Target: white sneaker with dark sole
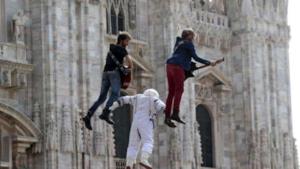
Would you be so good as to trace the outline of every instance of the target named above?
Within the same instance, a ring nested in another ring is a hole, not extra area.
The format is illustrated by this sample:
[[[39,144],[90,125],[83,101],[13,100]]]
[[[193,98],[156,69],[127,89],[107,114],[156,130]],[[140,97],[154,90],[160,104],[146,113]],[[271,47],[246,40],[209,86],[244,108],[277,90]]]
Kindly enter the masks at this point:
[[[147,164],[145,164],[142,162],[139,163],[139,164],[147,169],[153,169],[151,165]]]

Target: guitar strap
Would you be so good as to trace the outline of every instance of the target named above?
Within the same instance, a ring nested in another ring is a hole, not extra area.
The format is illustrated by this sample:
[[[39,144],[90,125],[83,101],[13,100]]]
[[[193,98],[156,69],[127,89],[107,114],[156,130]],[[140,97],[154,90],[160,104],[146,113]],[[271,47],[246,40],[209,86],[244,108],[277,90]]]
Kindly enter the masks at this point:
[[[175,47],[173,52],[176,52],[179,47],[185,43],[183,40],[179,42]]]
[[[108,53],[109,55],[117,66],[120,68],[122,67],[122,65],[117,59],[115,55],[110,51]]]

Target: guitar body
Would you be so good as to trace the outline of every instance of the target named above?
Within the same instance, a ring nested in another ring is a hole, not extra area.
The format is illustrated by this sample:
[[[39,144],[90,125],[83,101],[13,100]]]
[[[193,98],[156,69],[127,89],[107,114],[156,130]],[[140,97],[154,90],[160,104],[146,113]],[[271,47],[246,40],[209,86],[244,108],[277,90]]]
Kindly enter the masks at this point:
[[[130,85],[132,79],[131,72],[130,72],[126,75],[121,75],[121,88],[126,90]]]
[[[132,78],[131,68],[127,66],[123,66],[123,74],[122,71],[120,72],[121,82],[121,88],[126,90],[130,85]]]
[[[196,64],[195,62],[191,62],[191,66],[190,70],[186,71],[185,72],[185,80],[189,78],[194,77],[194,76],[193,72],[197,69]]]

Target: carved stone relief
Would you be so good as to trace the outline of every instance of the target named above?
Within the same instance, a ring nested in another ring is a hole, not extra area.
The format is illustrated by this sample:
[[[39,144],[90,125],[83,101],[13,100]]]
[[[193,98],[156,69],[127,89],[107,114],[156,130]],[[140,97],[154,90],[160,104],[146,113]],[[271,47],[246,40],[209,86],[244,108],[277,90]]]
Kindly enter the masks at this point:
[[[195,88],[196,99],[211,99],[212,97],[213,91],[212,87],[207,86],[199,84],[197,84],[196,83]]]

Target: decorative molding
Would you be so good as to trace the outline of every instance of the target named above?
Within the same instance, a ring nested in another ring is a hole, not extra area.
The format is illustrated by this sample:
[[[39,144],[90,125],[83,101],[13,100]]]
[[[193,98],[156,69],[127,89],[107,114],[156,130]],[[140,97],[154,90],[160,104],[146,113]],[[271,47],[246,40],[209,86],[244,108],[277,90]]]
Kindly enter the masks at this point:
[[[28,118],[25,114],[21,113],[12,107],[3,103],[0,103],[0,114],[6,116],[4,117],[9,117],[9,119],[13,120],[16,125],[18,126],[18,130],[20,130],[20,133],[25,133],[26,135],[24,136],[30,137],[37,140],[42,133],[41,132],[33,122],[30,118]]]
[[[201,69],[195,72],[195,77],[196,83],[201,84],[199,85],[203,84],[203,81],[207,81],[208,84],[208,81],[213,88],[213,90],[227,91],[231,91],[231,87],[232,89],[230,82],[225,76],[223,73],[218,70],[214,68],[203,68],[205,69]]]
[[[72,123],[70,109],[67,105],[63,105],[62,108],[62,122],[61,137],[62,143],[61,141],[62,151],[65,152],[72,152],[73,150],[73,138]]]

